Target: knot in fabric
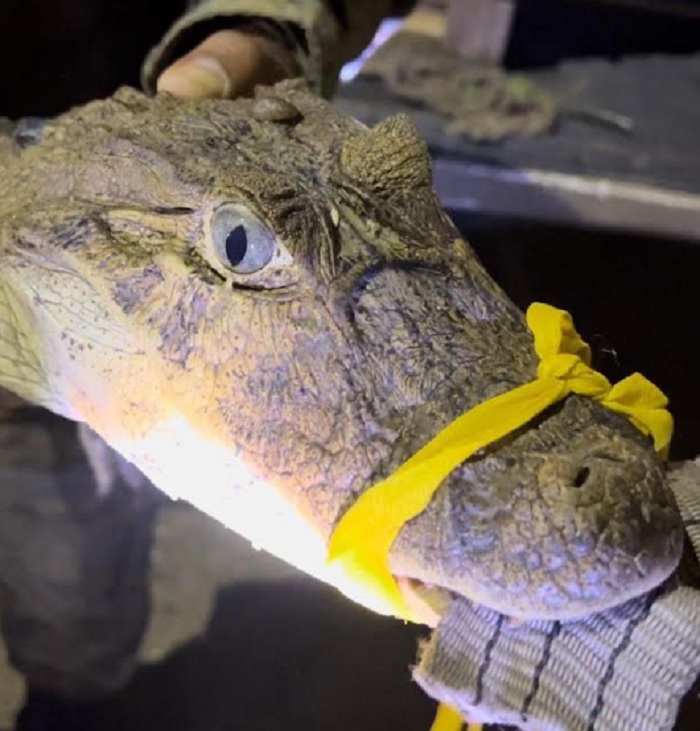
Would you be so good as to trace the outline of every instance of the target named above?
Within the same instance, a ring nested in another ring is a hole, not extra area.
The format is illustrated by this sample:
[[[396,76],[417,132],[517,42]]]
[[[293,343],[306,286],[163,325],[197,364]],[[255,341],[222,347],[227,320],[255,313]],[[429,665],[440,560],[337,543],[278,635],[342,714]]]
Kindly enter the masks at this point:
[[[627,416],[640,431],[652,437],[656,451],[663,459],[667,458],[673,431],[673,419],[667,409],[668,399],[662,391],[640,373],[634,373],[613,386],[606,377],[592,368],[590,347],[579,337],[569,313],[541,303],[534,303],[527,311],[527,323],[534,337],[534,348],[540,360],[538,368],[538,380],[556,379],[562,382],[560,388],[567,390],[565,394],[572,393],[593,398],[609,409]]]

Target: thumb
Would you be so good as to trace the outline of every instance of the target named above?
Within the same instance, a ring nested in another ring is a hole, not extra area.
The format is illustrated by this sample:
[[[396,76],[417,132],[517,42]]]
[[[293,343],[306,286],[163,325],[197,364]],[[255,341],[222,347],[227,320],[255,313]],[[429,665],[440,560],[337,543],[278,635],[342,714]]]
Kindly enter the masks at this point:
[[[296,64],[290,52],[279,43],[255,34],[237,30],[224,30],[212,34],[194,49],[165,69],[157,80],[157,90],[168,92],[183,99],[210,98],[231,98],[250,95],[257,84],[270,84],[297,74]]]

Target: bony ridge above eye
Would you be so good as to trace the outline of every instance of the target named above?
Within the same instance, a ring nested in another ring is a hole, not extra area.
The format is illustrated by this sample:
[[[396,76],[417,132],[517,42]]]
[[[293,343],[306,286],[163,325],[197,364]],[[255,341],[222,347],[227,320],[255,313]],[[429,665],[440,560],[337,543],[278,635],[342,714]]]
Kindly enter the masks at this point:
[[[236,204],[225,204],[214,210],[211,226],[212,239],[217,257],[226,268],[237,274],[252,274],[265,268],[273,259],[278,247],[276,236],[260,219],[244,206]]]

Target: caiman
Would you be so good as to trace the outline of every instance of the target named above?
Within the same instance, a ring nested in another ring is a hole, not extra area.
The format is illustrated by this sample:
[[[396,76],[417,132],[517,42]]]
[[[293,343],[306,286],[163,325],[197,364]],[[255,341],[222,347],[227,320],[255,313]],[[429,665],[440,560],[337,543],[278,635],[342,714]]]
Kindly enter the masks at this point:
[[[372,600],[326,559],[328,541],[337,523],[365,490],[394,471],[464,411],[536,378],[538,362],[524,316],[490,277],[441,207],[433,190],[428,149],[408,116],[395,116],[369,129],[293,82],[259,90],[253,99],[184,102],[125,89],[41,124],[24,123],[0,142],[0,387],[89,427],[169,495],[187,500],[260,546],[373,608]],[[426,509],[403,527],[388,556],[389,566],[409,601],[427,589],[444,597],[458,595],[519,619],[574,619],[624,602],[660,584],[676,568],[684,542],[680,518],[650,440],[627,419],[585,396],[573,395],[462,463],[444,481]]]

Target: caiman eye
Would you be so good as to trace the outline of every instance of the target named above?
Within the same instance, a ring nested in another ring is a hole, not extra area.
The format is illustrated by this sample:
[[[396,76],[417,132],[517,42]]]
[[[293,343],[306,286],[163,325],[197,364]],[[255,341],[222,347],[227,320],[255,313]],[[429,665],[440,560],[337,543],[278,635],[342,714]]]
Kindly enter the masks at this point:
[[[215,250],[222,264],[234,272],[240,274],[251,274],[261,270],[271,262],[278,248],[275,234],[245,207],[231,204],[222,206],[214,212],[211,229]]]

